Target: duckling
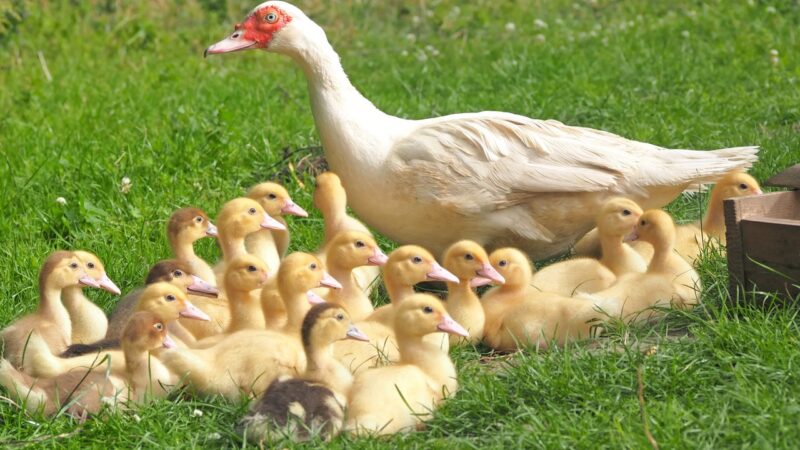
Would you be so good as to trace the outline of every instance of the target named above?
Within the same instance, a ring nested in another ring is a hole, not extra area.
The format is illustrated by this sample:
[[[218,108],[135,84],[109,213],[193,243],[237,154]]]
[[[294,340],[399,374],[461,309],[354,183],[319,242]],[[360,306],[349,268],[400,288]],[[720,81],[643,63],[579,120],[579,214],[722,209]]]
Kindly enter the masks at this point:
[[[285,214],[307,217],[308,213],[301,207],[293,202],[287,190],[279,184],[271,182],[265,182],[253,186],[247,193],[247,197],[258,202],[269,216],[286,226],[286,222],[281,216]],[[248,252],[256,255],[264,261],[269,268],[269,277],[273,278],[280,264],[280,260],[286,255],[290,240],[288,228],[283,230],[261,230],[247,236],[245,242]]]
[[[85,296],[81,286],[74,286],[64,289],[62,295],[62,301],[69,314],[72,327],[71,343],[87,343],[94,342],[104,337],[108,327],[108,321],[103,310]],[[119,296],[121,291],[108,276],[102,263],[96,255],[85,251],[75,250],[74,253],[82,263],[87,274],[98,282],[100,288]]]
[[[194,348],[206,348],[216,344],[232,333],[246,329],[265,329],[265,324],[258,292],[268,280],[268,269],[266,264],[255,255],[245,254],[234,258],[227,266],[224,281],[227,294],[231,320],[225,332],[202,339],[190,346]]]
[[[443,263],[445,268],[459,278],[459,283],[447,283],[448,295],[445,304],[448,313],[468,330],[470,336],[466,339],[459,339],[458,344],[476,344],[482,339],[485,320],[484,312],[480,300],[471,286],[472,280],[477,277],[496,283],[502,284],[506,281],[489,262],[489,257],[481,246],[474,241],[462,240],[453,244],[445,251]]]
[[[0,340],[2,340],[3,355],[15,368],[22,365],[29,336],[34,333],[41,337],[48,352],[60,353],[71,343],[72,329],[69,313],[62,302],[63,290],[70,287],[88,286],[100,288],[98,281],[88,275],[83,264],[73,252],[63,251],[55,251],[45,261],[39,273],[39,304],[36,311],[26,315],[12,323],[0,332]]]
[[[670,215],[660,210],[647,210],[640,218],[635,231],[635,238],[651,244],[655,250],[646,273],[640,274],[635,273],[622,276],[608,289],[599,292],[580,296],[591,301],[612,316],[619,317],[626,321],[645,321],[656,314],[646,310],[654,306],[692,307],[699,303],[699,276],[689,264],[673,251],[675,235],[675,227]]]
[[[518,249],[508,247],[495,250],[489,256],[489,261],[505,279],[505,283],[492,288],[485,293],[481,299],[481,303],[484,310],[485,319],[484,330],[484,341],[491,347],[497,349],[501,347],[500,341],[501,337],[500,333],[503,320],[509,310],[523,302],[528,294],[532,295],[540,291],[531,288],[530,284],[534,269],[527,256]]]
[[[190,207],[179,209],[173,213],[168,222],[167,229],[168,240],[174,256],[178,260],[182,261],[189,265],[189,271],[199,277],[216,286],[216,281],[213,270],[205,260],[196,255],[193,245],[196,241],[205,237],[217,237],[218,233],[217,228],[210,220],[205,212],[197,208]]]
[[[387,434],[412,430],[422,422],[430,419],[435,408],[448,396],[454,395],[458,387],[455,368],[448,354],[424,339],[425,335],[438,332],[444,332],[468,338],[469,333],[449,316],[439,300],[427,294],[414,294],[400,303],[394,316],[394,331],[399,345],[400,359],[396,365],[369,369],[358,373],[355,377],[348,400],[347,430],[354,433]]]
[[[105,406],[115,407],[130,400],[141,401],[151,395],[164,396],[166,385],[159,384],[153,385],[153,380],[163,380],[168,377],[162,374],[164,369],[158,362],[148,358],[149,352],[160,347],[169,348],[175,346],[166,332],[165,323],[152,313],[140,312],[132,316],[123,333],[122,343],[125,362],[125,373],[121,376],[112,375],[106,372],[94,371],[73,371],[50,378],[35,379],[26,374],[18,372],[6,359],[0,360],[0,383],[22,403],[31,414],[40,411],[49,416],[66,406],[69,414],[79,418],[99,412]]]
[[[329,243],[340,231],[358,231],[372,235],[370,231],[362,222],[347,214],[347,194],[338,176],[332,172],[325,172],[316,177],[316,189],[314,193],[314,206],[322,212],[324,223],[324,235],[323,244]],[[379,268],[374,266],[364,266],[354,269],[353,276],[358,287],[362,289],[368,297],[371,294],[375,281],[380,274]]]
[[[591,258],[575,258],[553,264],[542,269],[533,276],[532,282],[535,287],[544,292],[556,293],[566,296],[571,296],[578,292],[595,292],[609,287],[617,277],[626,273],[644,272],[648,266],[635,250],[623,243],[623,239],[632,232],[642,211],[635,202],[622,198],[613,198],[604,203],[596,220],[602,248],[602,257],[599,261]]]
[[[101,370],[106,366],[97,364],[107,361],[109,366],[113,373],[119,374],[124,371],[124,354],[121,350],[121,339],[116,341],[104,340],[93,353],[87,353],[79,356],[66,358],[56,356],[50,352],[44,342],[38,334],[32,334],[28,344],[28,352],[23,365],[25,372],[33,376],[46,377],[52,377],[76,369],[84,371],[88,369]],[[207,316],[188,301],[188,297],[183,290],[169,283],[162,282],[149,285],[142,293],[137,307],[137,311],[147,311],[153,313],[166,323],[169,328],[179,316],[190,317],[200,320],[208,320]],[[185,345],[176,336],[176,345]]]
[[[353,271],[359,267],[368,265],[379,266],[385,265],[389,257],[382,252],[379,246],[370,234],[359,231],[342,231],[326,244],[324,251],[328,269],[332,276],[341,282],[343,289],[330,290],[320,295],[327,301],[345,307],[353,321],[365,320],[374,310],[368,296],[357,284]]]
[[[321,285],[336,288],[341,285],[325,272],[323,263],[313,255],[298,252],[288,255],[283,261],[278,272],[278,283],[288,314],[287,325],[281,330],[243,330],[232,333],[215,345],[205,349],[176,349],[159,356],[172,371],[185,377],[193,390],[209,394],[219,394],[231,400],[237,400],[243,392],[248,395],[261,394],[271,382],[282,374],[297,376],[305,370],[306,362],[300,339],[300,330],[303,319],[310,308],[309,303],[320,303],[324,301],[310,290]]]
[[[332,356],[332,344],[338,340],[349,339],[368,341],[367,337],[352,324],[346,310],[334,304],[322,303],[313,306],[303,320],[301,336],[307,363],[306,371],[298,378],[283,376],[272,382],[263,395],[251,404],[249,413],[239,422],[239,430],[251,443],[258,445],[286,435],[297,441],[305,441],[315,434],[326,440],[339,433],[343,421],[344,409],[353,379],[352,374]]]

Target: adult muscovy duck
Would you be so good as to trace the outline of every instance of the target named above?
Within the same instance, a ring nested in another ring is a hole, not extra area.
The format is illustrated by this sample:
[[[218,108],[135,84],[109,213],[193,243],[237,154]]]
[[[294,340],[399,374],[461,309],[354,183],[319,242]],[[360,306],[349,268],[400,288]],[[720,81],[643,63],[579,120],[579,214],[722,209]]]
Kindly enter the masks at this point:
[[[423,120],[409,120],[386,115],[360,94],[350,82],[323,30],[294,5],[279,1],[268,1],[256,7],[230,36],[206,49],[208,55],[251,49],[261,49],[289,56],[303,69],[308,81],[312,110],[329,165],[341,178],[353,210],[369,225],[398,242],[419,244],[439,254],[455,241],[468,238],[490,249],[502,246],[516,246],[538,259],[562,252],[593,226],[593,220],[603,202],[612,196],[630,197],[645,209],[662,207],[692,185],[709,182],[732,170],[748,168],[756,159],[757,147],[741,147],[713,151],[669,150],[594,129],[568,126],[553,120],[537,120],[509,113],[497,112],[465,113]]]

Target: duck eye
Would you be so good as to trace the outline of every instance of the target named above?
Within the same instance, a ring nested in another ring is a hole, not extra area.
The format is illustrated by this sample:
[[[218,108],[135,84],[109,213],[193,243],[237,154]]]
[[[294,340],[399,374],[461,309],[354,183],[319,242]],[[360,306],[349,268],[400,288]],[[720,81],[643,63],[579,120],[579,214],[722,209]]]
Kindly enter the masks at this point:
[[[341,314],[337,314],[336,317],[337,320],[340,321],[344,320],[344,315],[340,313]]]
[[[466,260],[470,261],[474,259],[474,256],[470,253],[468,253],[464,256]]]
[[[356,249],[357,248],[361,248],[365,247],[365,243],[363,241],[359,240],[355,242]]]
[[[433,308],[429,306],[427,306],[423,308],[423,312],[427,314],[433,313]]]
[[[200,216],[196,216],[194,220],[197,223],[201,223],[203,220],[204,219]]]
[[[640,223],[641,226],[645,226],[647,225],[647,221],[645,220],[641,220]]]
[[[498,264],[500,267],[504,267],[509,263],[505,260],[502,260],[501,261],[500,260]]]
[[[255,215],[256,213],[256,209],[254,208],[250,208],[248,211],[249,214],[251,215]]]
[[[240,38],[238,37],[242,34],[238,31],[234,33],[230,36],[235,39]]]
[[[154,326],[155,329],[159,331],[162,331],[163,329],[163,324],[161,323],[155,323]]]
[[[415,264],[420,264],[422,262],[422,258],[418,256],[414,256],[412,259],[412,262]]]
[[[181,270],[177,270],[173,272],[173,275],[176,277],[182,277],[183,273]]]
[[[631,215],[631,211],[627,209],[625,209],[622,211],[622,215],[624,216],[628,216]]]
[[[275,23],[277,20],[277,15],[273,12],[269,12],[271,13],[266,14],[264,20],[268,23]]]
[[[257,268],[253,265],[251,265],[247,267],[247,269],[249,272],[253,272],[257,271]]]
[[[90,261],[87,265],[88,268],[93,269],[95,268],[95,264],[91,262]]]
[[[310,269],[312,270],[316,270],[317,268],[317,264],[315,263],[311,263],[309,266]]]
[[[267,198],[271,200],[275,200],[277,198],[276,194],[272,193],[271,193],[267,195]]]
[[[749,187],[745,184],[743,183],[739,185],[739,188],[743,190],[745,190]]]
[[[71,263],[69,267],[73,269],[77,269],[78,268],[78,264],[74,262],[72,263]]]
[[[175,301],[176,299],[175,295],[169,294],[165,296],[165,299],[169,302]]]

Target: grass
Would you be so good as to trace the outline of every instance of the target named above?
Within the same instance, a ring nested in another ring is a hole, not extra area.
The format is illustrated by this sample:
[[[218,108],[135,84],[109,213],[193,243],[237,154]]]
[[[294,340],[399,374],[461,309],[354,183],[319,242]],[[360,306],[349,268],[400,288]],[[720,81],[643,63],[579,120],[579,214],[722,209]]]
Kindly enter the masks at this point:
[[[296,162],[318,145],[302,75],[287,59],[254,51],[203,60],[202,48],[222,38],[253,4],[244,1],[120,2],[0,1],[0,120],[0,324],[36,308],[36,274],[45,255],[57,248],[85,248],[100,254],[112,278],[126,291],[138,286],[150,264],[169,255],[164,233],[166,217],[177,207],[196,204],[211,213],[256,181],[275,178],[286,183],[296,201],[311,211],[311,177],[286,177],[282,151],[301,149],[289,158]],[[602,129],[667,147],[705,149],[753,144],[763,146],[754,174],[760,180],[800,160],[800,36],[800,5],[795,1],[529,1],[507,2],[438,0],[414,2],[306,1],[299,4],[326,29],[355,85],[388,113],[414,118],[466,111],[495,109]],[[561,350],[488,359],[484,348],[454,351],[462,390],[438,412],[426,431],[384,440],[335,439],[333,447],[374,448],[391,445],[426,448],[608,447],[615,448],[648,447],[644,422],[662,448],[795,447],[800,434],[799,338],[795,308],[764,309],[730,302],[723,258],[711,255],[702,264],[704,306],[690,313],[674,313],[654,327],[616,329],[600,344],[577,344]],[[64,416],[51,421],[27,415],[0,401],[0,442],[61,447],[241,447],[232,427],[247,405],[181,397],[87,423],[74,433],[77,424]],[[321,219],[315,211],[310,219],[292,220],[293,250],[315,249],[322,234]],[[668,208],[680,219],[696,219],[702,211],[702,198],[681,198]],[[89,293],[109,311],[116,299],[104,293]],[[211,241],[202,243],[200,252],[212,260],[219,254]],[[636,371],[641,369],[646,416],[642,416]],[[133,181],[128,194],[119,189],[123,176]]]

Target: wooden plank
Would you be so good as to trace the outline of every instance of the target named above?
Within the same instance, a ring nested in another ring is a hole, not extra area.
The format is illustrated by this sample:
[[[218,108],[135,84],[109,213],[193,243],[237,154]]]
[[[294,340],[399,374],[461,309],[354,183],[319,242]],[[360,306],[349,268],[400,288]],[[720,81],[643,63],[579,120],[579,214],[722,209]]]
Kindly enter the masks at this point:
[[[764,186],[769,186],[788,187],[796,189],[800,188],[800,164],[797,164],[775,175],[764,182]]]
[[[729,291],[731,299],[736,303],[739,299],[739,294],[741,287],[745,285],[744,263],[743,258],[741,233],[740,224],[742,212],[740,202],[734,201],[738,199],[724,200],[724,215],[726,227],[726,235],[727,259],[729,274]]]
[[[800,191],[781,191],[760,195],[743,197],[724,200],[724,204],[735,204],[739,220],[754,217],[766,217],[784,219],[800,220]]]
[[[740,224],[742,236],[743,266],[747,288],[751,288],[754,284],[759,291],[769,292],[776,292],[794,297],[800,292],[800,234],[800,222],[777,219],[754,218],[741,220]]]

